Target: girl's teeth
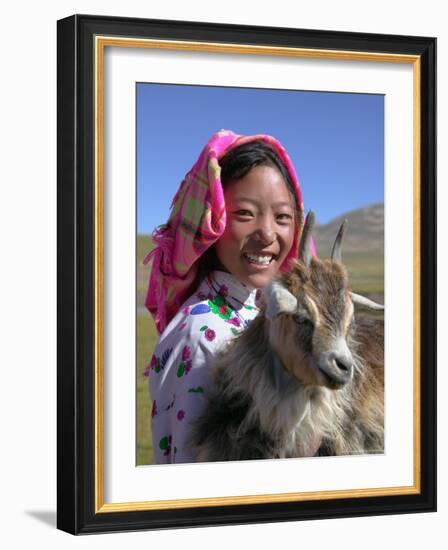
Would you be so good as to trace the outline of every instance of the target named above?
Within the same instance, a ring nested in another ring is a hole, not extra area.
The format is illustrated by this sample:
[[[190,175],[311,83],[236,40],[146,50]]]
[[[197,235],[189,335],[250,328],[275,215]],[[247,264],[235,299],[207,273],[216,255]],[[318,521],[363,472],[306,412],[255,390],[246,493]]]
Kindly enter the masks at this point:
[[[246,256],[250,261],[261,264],[269,264],[272,259],[272,256],[257,256],[249,254],[246,254]]]

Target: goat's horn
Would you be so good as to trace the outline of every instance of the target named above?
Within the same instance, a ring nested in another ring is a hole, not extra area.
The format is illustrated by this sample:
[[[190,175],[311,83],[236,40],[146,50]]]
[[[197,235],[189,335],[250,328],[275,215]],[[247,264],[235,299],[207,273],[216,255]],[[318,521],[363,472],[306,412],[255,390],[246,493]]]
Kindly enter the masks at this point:
[[[353,303],[358,303],[356,304],[362,305],[371,309],[378,310],[384,310],[384,305],[380,304],[377,303],[367,298],[355,293],[351,292],[350,294]]]
[[[300,242],[299,254],[299,258],[307,267],[310,263],[312,255],[311,252],[311,234],[314,226],[315,220],[315,216],[314,211],[310,210],[306,216],[306,220],[304,225]]]
[[[343,236],[348,222],[346,218],[340,227],[332,249],[331,260],[337,262],[342,263],[342,257],[341,248]]]

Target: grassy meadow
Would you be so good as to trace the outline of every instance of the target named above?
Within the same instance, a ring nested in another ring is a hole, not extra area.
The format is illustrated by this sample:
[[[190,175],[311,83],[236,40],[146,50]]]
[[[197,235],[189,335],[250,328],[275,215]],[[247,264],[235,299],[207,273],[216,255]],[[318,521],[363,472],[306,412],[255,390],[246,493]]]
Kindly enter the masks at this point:
[[[138,235],[137,240],[137,382],[136,386],[137,396],[137,436],[136,465],[152,464],[152,450],[150,426],[151,403],[149,396],[148,380],[144,376],[144,371],[151,358],[157,338],[157,331],[150,315],[144,306],[149,274],[148,266],[142,266],[142,260],[151,248],[151,241],[149,236]],[[348,269],[353,291],[369,297],[382,303],[384,290],[384,258],[380,252],[369,253],[361,252],[348,252],[344,254],[344,263]],[[326,253],[322,250],[322,256],[326,257]],[[376,316],[383,315],[380,311]]]
[[[151,421],[150,423],[152,402],[150,402],[148,380],[144,376],[145,369],[151,358],[157,339],[157,332],[151,316],[144,306],[149,274],[149,269],[141,263],[152,246],[151,237],[144,235],[137,235],[137,242],[137,364],[136,400],[137,404],[137,436],[136,465],[143,465],[152,463]]]

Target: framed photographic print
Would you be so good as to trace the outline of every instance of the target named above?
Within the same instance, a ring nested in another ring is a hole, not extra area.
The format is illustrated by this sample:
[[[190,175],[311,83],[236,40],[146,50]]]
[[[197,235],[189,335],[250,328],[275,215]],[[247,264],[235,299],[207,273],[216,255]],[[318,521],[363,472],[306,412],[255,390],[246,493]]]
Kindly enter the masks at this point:
[[[74,534],[434,511],[436,507],[436,335],[435,81],[436,39],[430,38],[76,15],[58,22],[58,528]]]

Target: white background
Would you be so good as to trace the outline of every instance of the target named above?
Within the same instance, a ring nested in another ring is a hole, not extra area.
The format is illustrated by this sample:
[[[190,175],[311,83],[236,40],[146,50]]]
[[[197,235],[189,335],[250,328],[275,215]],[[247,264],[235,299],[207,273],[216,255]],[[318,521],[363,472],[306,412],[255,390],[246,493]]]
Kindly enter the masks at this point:
[[[437,549],[445,543],[448,509],[446,461],[447,445],[445,438],[448,404],[442,393],[448,382],[441,345],[438,379],[441,396],[439,406],[439,513],[260,525],[133,533],[76,538],[55,530],[56,474],[56,69],[56,19],[77,13],[220,22],[366,32],[438,36],[439,152],[448,148],[446,118],[448,34],[441,2],[394,2],[379,0],[369,4],[345,0],[305,3],[279,0],[266,6],[259,1],[228,0],[218,5],[208,1],[194,2],[167,0],[160,6],[154,2],[90,1],[86,2],[33,3],[16,2],[3,8],[0,41],[2,75],[0,110],[1,147],[0,180],[3,192],[0,207],[2,257],[0,306],[1,316],[0,364],[1,374],[0,412],[2,421],[0,458],[1,524],[0,541],[5,548],[37,546],[48,548],[94,547],[122,548],[124,544],[148,548],[244,547],[248,544],[263,548],[282,545],[324,547],[330,544],[335,549],[405,547],[409,549],[428,547],[432,542]],[[443,210],[447,205],[447,155],[439,155],[439,235],[446,235],[448,219]],[[447,280],[447,255],[440,237],[439,256],[439,281]],[[448,305],[446,291],[442,286],[439,290],[439,311]],[[440,315],[439,336],[448,328]]]
[[[271,59],[259,56],[254,64],[253,56],[231,56],[121,48],[113,48],[106,53],[105,72],[106,123],[105,176],[107,192],[105,219],[106,250],[105,262],[105,501],[109,503],[281,493],[413,485],[413,443],[412,439],[413,397],[413,330],[412,272],[413,260],[413,140],[413,74],[411,65],[302,59]],[[135,81],[171,82],[174,74],[177,82],[219,85],[229,83],[248,87],[347,91],[385,94],[385,254],[387,259],[385,267],[385,365],[385,436],[386,446],[384,456],[340,457],[336,460],[318,459],[308,460],[258,461],[135,467],[135,379],[126,366],[133,364],[135,356],[135,197],[128,182],[135,181]],[[410,275],[403,278],[403,269]]]

